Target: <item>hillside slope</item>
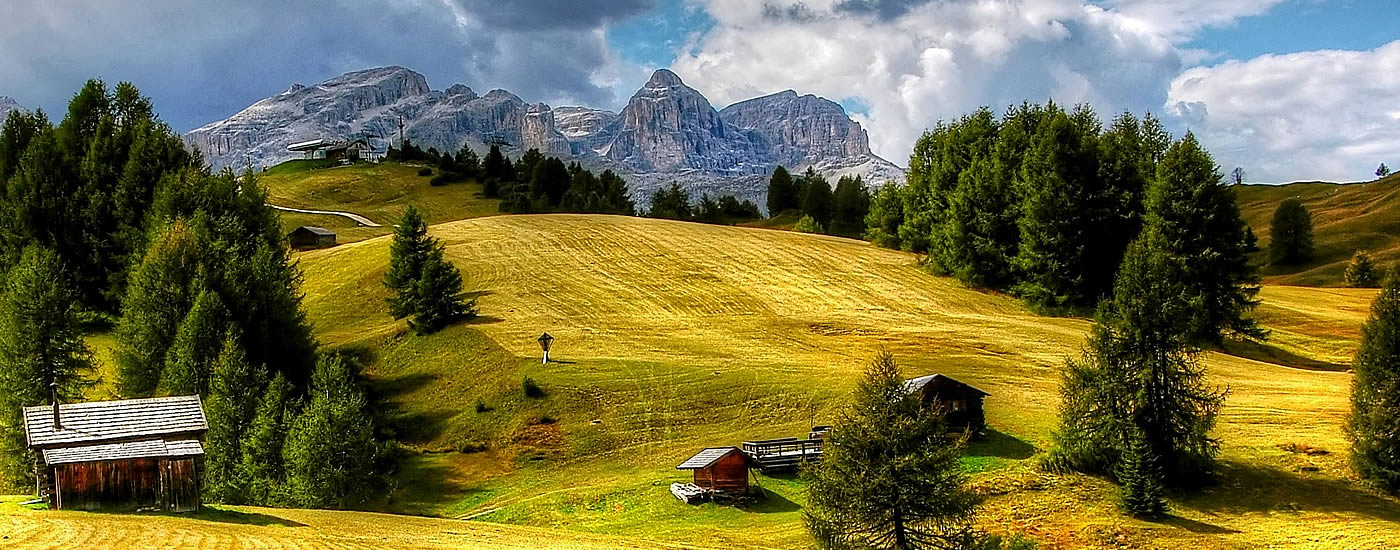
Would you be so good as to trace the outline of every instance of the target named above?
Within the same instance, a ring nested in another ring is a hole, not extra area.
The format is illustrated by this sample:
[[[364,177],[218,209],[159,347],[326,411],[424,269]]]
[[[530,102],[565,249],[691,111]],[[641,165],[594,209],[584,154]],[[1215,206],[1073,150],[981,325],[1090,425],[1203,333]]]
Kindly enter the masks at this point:
[[[629,535],[679,542],[781,548],[807,545],[801,519],[802,483],[792,478],[758,477],[771,498],[748,508],[682,505],[667,494],[666,484],[687,478],[673,466],[701,447],[805,433],[810,425],[832,422],[868,359],[881,349],[894,353],[908,376],[942,372],[991,392],[986,411],[994,435],[969,449],[965,462],[989,500],[982,526],[996,532],[1027,531],[1051,548],[1110,547],[1169,548],[1310,547],[1400,545],[1400,504],[1357,488],[1347,479],[1343,430],[1350,375],[1332,366],[1350,354],[1371,292],[1269,287],[1261,313],[1280,328],[1280,342],[1235,356],[1207,353],[1212,382],[1231,388],[1216,434],[1222,441],[1222,485],[1173,502],[1176,518],[1160,525],[1124,519],[1115,509],[1112,488],[1093,478],[1048,475],[1031,468],[1033,451],[1044,448],[1054,424],[1060,364],[1080,351],[1089,322],[1034,316],[1007,296],[977,292],[918,269],[914,256],[841,238],[614,216],[538,215],[488,217],[432,227],[479,300],[482,318],[432,336],[415,337],[384,313],[382,285],[389,241],[381,238],[302,255],[309,315],[322,341],[362,352],[369,362],[365,373],[392,406],[402,441],[421,452],[406,463],[389,510]],[[535,337],[545,330],[556,336],[554,362],[541,366]],[[537,379],[548,396],[526,399],[520,391],[522,375]],[[1283,449],[1297,443],[1330,451],[1322,455],[1297,455]]]
[[[1318,286],[1342,286],[1345,265],[1356,250],[1369,250],[1382,264],[1391,265],[1400,258],[1400,175],[1393,175],[1384,179],[1366,183],[1339,184],[1314,182],[1283,185],[1245,185],[1235,188],[1243,216],[1258,237],[1261,249],[1267,248],[1271,220],[1277,205],[1286,198],[1297,197],[1310,210],[1313,220],[1316,251],[1313,261],[1297,266],[1265,266],[1262,270],[1267,283]],[[1261,264],[1266,260],[1261,251],[1254,259]]]

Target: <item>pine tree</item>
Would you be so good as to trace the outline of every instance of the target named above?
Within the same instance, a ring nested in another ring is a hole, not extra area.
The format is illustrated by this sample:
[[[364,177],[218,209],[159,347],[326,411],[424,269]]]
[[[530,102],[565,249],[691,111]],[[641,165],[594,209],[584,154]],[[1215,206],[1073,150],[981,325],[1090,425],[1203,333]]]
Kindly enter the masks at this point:
[[[415,287],[423,269],[424,264],[432,249],[432,240],[427,234],[427,225],[416,207],[410,204],[395,228],[394,235],[390,250],[390,264],[384,276],[384,284],[392,293],[387,299],[390,314],[397,320],[417,313],[417,302]]]
[[[1372,304],[1370,317],[1363,326],[1361,346],[1353,363],[1354,375],[1352,382],[1351,409],[1346,431],[1352,443],[1351,464],[1358,475],[1392,494],[1400,494],[1400,278],[1392,273],[1386,280],[1383,288]]]
[[[808,175],[804,176],[803,180],[807,190],[802,203],[802,210],[806,215],[812,217],[821,227],[831,227],[833,212],[834,201],[832,189],[825,178],[813,171]]]
[[[295,406],[292,400],[293,387],[282,374],[278,373],[268,385],[263,394],[255,414],[241,444],[241,458],[238,471],[246,486],[246,498],[249,503],[261,505],[277,505],[287,501],[284,488],[285,474],[282,451]]]
[[[310,400],[300,414],[293,420],[285,442],[283,456],[287,477],[286,489],[292,502],[303,506],[344,508],[361,504],[371,497],[380,479],[378,464],[385,452],[385,447],[374,438],[373,421],[367,413],[367,400],[355,381],[355,374],[345,360],[337,356],[326,356],[318,362],[311,385]]]
[[[962,440],[948,437],[942,413],[926,407],[906,391],[896,363],[888,353],[882,353],[869,367],[851,403],[827,437],[822,461],[802,473],[808,482],[808,502],[804,515],[809,529],[821,548],[878,548],[899,549],[932,548],[969,548],[976,538],[972,522],[980,499],[965,486],[966,476],[960,463]]]
[[[670,186],[658,188],[653,194],[650,207],[647,213],[648,217],[655,218],[681,220],[689,220],[693,218],[694,214],[691,207],[688,192],[677,183],[673,182]]]
[[[233,504],[243,503],[246,499],[246,480],[240,474],[239,468],[242,458],[242,443],[249,432],[259,401],[259,397],[267,382],[266,370],[249,364],[235,329],[225,336],[222,349],[213,366],[210,395],[205,405],[209,426],[205,444],[205,464],[204,491],[209,500]]]
[[[211,367],[223,348],[224,338],[231,326],[227,311],[216,293],[204,290],[195,300],[193,307],[180,324],[166,358],[157,393],[165,395],[208,395]]]
[[[1218,342],[1226,331],[1254,338],[1265,338],[1267,333],[1246,315],[1256,305],[1259,279],[1247,256],[1251,248],[1247,226],[1242,219],[1233,187],[1225,184],[1209,153],[1203,149],[1192,134],[1188,133],[1184,138],[1174,143],[1161,160],[1156,180],[1149,188],[1146,207],[1147,225],[1154,226],[1171,245],[1171,253],[1183,260],[1187,267],[1187,291],[1202,302],[1202,314],[1190,331],[1197,342]]]
[[[196,297],[190,288],[197,276],[202,252],[201,241],[183,220],[177,220],[155,238],[139,265],[132,274],[121,318],[118,325],[118,345],[116,353],[119,389],[123,395],[134,397],[151,396],[158,387],[165,361],[179,328]]]
[[[509,162],[502,154],[498,145],[493,144],[482,163],[481,176],[483,180],[483,196],[490,198],[501,197],[501,189],[514,181],[514,171]]]
[[[1120,485],[1120,503],[1124,510],[1134,516],[1151,519],[1162,517],[1167,513],[1167,505],[1165,499],[1165,491],[1160,481],[1162,476],[1152,449],[1141,434],[1134,432],[1130,437],[1116,473],[1116,477]]]
[[[871,198],[860,176],[843,176],[838,181],[834,194],[834,203],[832,219],[832,233],[847,236],[859,236],[865,228],[865,218],[869,211]]]
[[[84,389],[90,386],[93,357],[84,340],[78,316],[79,303],[57,255],[46,249],[32,246],[25,249],[18,265],[8,274],[0,304],[0,408],[0,478],[0,483],[16,487],[32,479],[31,464],[25,445],[25,432],[21,418],[21,408],[48,403],[55,388],[61,401],[73,401],[80,398]]]
[[[884,185],[872,196],[869,211],[865,219],[866,230],[863,237],[876,245],[888,248],[901,248],[902,243],[899,236],[899,228],[904,222],[902,188],[898,183],[890,182]]]
[[[456,268],[444,258],[444,247],[435,244],[423,263],[419,278],[415,283],[413,291],[415,296],[417,313],[412,322],[413,329],[420,334],[427,334],[435,332],[459,320],[472,318],[476,315],[475,300],[464,302],[462,295],[463,288],[461,275]]]
[[[1380,269],[1376,267],[1369,253],[1365,251],[1357,251],[1350,261],[1344,273],[1344,280],[1348,286],[1356,288],[1374,288],[1378,286],[1383,277]]]
[[[1270,262],[1274,264],[1283,264],[1300,263],[1311,259],[1314,248],[1312,218],[1306,206],[1298,198],[1289,198],[1280,202],[1273,215],[1270,232],[1269,255]]]
[[[801,203],[797,185],[789,173],[783,166],[779,165],[775,169],[769,181],[767,192],[766,204],[769,216],[776,216],[787,210],[800,209]]]
[[[1120,468],[1134,436],[1143,438],[1162,474],[1161,484],[1175,486],[1194,486],[1210,475],[1219,444],[1210,435],[1226,392],[1207,385],[1199,348],[1194,346],[1190,331],[1201,312],[1200,297],[1188,292],[1191,282],[1187,263],[1171,253],[1171,244],[1151,226],[1129,247],[1116,280],[1113,297],[1100,306],[1097,322],[1080,360],[1067,362],[1061,388],[1060,425],[1054,435],[1056,446],[1052,461],[1077,470],[1113,474]]]

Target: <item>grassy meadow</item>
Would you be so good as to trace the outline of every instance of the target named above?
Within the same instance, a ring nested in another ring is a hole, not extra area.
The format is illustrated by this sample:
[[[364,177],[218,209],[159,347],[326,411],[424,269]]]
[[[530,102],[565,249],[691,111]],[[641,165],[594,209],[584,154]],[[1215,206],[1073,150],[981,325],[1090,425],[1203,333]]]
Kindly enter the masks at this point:
[[[1400,173],[1374,182],[1342,184],[1313,182],[1282,185],[1244,185],[1236,188],[1243,216],[1258,237],[1261,250],[1267,247],[1270,225],[1275,208],[1284,199],[1294,197],[1299,198],[1312,214],[1316,252],[1312,261],[1300,265],[1280,266],[1264,266],[1261,271],[1268,283],[1315,286],[1342,286],[1346,264],[1356,250],[1369,250],[1380,265],[1390,266],[1400,259],[1400,211],[1396,211],[1400,195]],[[1259,252],[1254,259],[1261,263],[1266,261],[1265,252]]]
[[[1080,350],[1089,321],[1035,316],[1007,296],[970,290],[917,268],[917,257],[842,238],[614,216],[535,215],[480,218],[432,227],[479,300],[481,318],[431,336],[417,338],[383,312],[381,279],[389,240],[376,239],[303,254],[307,310],[323,342],[362,352],[375,388],[391,403],[401,439],[417,452],[404,465],[397,494],[382,505],[385,510],[632,536],[706,546],[788,548],[808,544],[801,522],[802,485],[792,478],[758,478],[771,498],[750,508],[682,505],[667,494],[666,485],[687,477],[672,467],[701,447],[805,433],[810,425],[832,422],[868,359],[882,349],[894,353],[909,376],[941,371],[991,392],[986,411],[994,435],[970,448],[966,460],[976,485],[990,497],[981,521],[990,532],[1026,532],[1050,548],[1131,546],[1148,548],[1349,547],[1400,544],[1400,503],[1363,490],[1347,476],[1343,426],[1351,377],[1345,371],[1374,291],[1269,286],[1258,315],[1276,334],[1269,344],[1206,354],[1212,381],[1231,390],[1216,433],[1222,444],[1222,482],[1210,491],[1173,497],[1174,518],[1157,524],[1126,519],[1114,509],[1112,485],[1091,477],[1046,475],[1033,468],[1033,454],[1047,446],[1055,418],[1059,365]],[[545,330],[556,336],[554,362],[541,366],[535,337]],[[548,396],[528,400],[520,389],[524,375],[537,380]]]

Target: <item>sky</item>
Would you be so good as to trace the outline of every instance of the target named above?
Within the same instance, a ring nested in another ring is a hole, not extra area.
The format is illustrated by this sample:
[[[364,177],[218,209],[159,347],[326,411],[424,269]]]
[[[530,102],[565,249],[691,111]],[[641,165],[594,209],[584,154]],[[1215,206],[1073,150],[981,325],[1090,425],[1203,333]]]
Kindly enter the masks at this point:
[[[437,90],[460,82],[480,91],[504,87],[529,101],[619,109],[656,68],[669,67],[718,106],[789,88],[837,100],[868,130],[874,152],[902,166],[922,131],[985,105],[997,110],[1022,101],[1092,104],[1105,120],[1123,111],[1155,113],[1176,133],[1195,132],[1225,171],[1241,165],[1252,182],[1369,180],[1380,161],[1400,167],[1400,13],[1390,0],[610,0],[593,2],[565,0],[0,0],[0,95],[13,96],[21,105],[61,114],[69,97],[89,78],[132,82],[153,99],[162,118],[181,132],[227,117],[261,98],[280,93],[294,82],[312,84],[352,70],[398,64],[423,73]]]

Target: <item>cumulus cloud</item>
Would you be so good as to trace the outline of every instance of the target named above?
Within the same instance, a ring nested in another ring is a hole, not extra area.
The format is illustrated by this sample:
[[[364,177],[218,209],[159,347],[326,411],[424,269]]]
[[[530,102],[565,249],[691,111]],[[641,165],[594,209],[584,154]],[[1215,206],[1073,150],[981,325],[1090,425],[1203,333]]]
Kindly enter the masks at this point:
[[[1369,51],[1316,51],[1279,55],[1266,55],[1244,61],[1227,61],[1216,65],[1187,69],[1170,83],[1167,106],[1170,112],[1183,120],[1211,147],[1221,165],[1245,167],[1252,179],[1265,182],[1302,180],[1351,181],[1369,179],[1378,163],[1400,164],[1400,61],[1400,40]]]
[[[871,130],[872,149],[894,162],[903,163],[918,136],[929,126],[985,105],[999,110],[1024,100],[1092,104],[1106,115],[1129,108],[1138,111],[1164,103],[1167,85],[1183,66],[1169,31],[1133,15],[1076,0],[882,1],[820,0],[752,2],[748,0],[699,0],[717,20],[714,28],[691,43],[673,65],[685,79],[721,105],[756,95],[790,88],[838,99],[857,98],[869,111],[857,117]]]
[[[110,81],[129,80],[153,97],[164,118],[180,131],[229,115],[263,97],[283,91],[292,81],[313,82],[353,70],[385,65],[403,65],[424,73],[434,87],[443,88],[457,81],[479,88],[504,87],[532,100],[607,105],[620,102],[614,78],[621,70],[600,29],[608,24],[652,8],[653,0],[578,3],[564,0],[424,0],[287,2],[283,0],[118,0],[98,2],[75,0],[7,0],[0,30],[0,92],[51,110],[61,109],[86,78],[101,77]]]

